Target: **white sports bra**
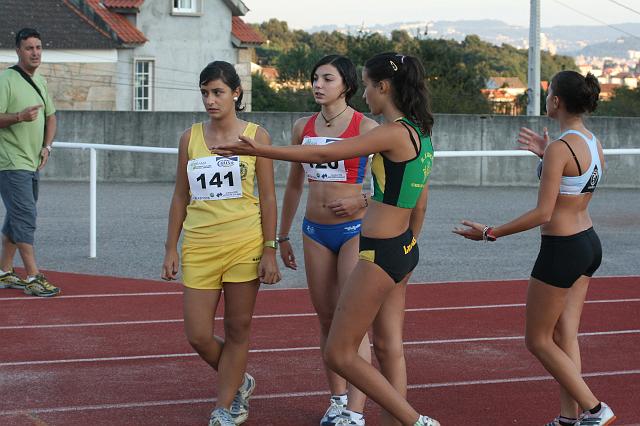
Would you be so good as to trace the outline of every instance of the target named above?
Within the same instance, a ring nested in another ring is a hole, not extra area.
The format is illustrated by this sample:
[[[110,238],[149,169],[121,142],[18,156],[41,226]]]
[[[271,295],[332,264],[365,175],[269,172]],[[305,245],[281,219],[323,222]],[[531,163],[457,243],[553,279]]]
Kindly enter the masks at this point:
[[[575,130],[567,130],[560,135],[558,139],[563,141],[572,153],[580,174],[579,176],[562,176],[559,193],[567,195],[577,195],[594,192],[597,185],[602,177],[602,167],[597,147],[597,141],[595,135],[590,139],[580,132]],[[582,174],[582,169],[573,151],[567,142],[562,138],[569,134],[576,134],[583,138],[588,145],[591,157],[591,162],[586,171]],[[538,170],[538,176],[540,177],[543,162],[541,160]]]

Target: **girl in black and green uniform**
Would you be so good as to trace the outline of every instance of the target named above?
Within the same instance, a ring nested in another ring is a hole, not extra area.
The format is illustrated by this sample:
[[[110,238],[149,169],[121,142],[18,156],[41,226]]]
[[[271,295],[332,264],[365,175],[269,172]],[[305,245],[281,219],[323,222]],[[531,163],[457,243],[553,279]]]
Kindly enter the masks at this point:
[[[359,260],[341,293],[324,350],[324,357],[329,367],[360,389],[384,408],[382,425],[392,424],[438,426],[439,422],[417,412],[406,400],[407,377],[402,342],[406,284],[412,271],[418,263],[418,247],[416,241],[422,227],[427,205],[428,181],[433,159],[433,150],[430,136],[433,123],[423,67],[417,58],[384,52],[367,61],[363,70],[364,97],[373,114],[383,115],[386,123],[363,135],[321,146],[301,145],[278,147],[258,144],[249,138],[240,135],[241,142],[216,146],[217,153],[225,155],[238,154],[252,155],[297,162],[322,163],[373,154],[374,194],[362,222]],[[358,355],[358,347],[369,327],[372,331],[375,353],[380,365],[380,372]]]

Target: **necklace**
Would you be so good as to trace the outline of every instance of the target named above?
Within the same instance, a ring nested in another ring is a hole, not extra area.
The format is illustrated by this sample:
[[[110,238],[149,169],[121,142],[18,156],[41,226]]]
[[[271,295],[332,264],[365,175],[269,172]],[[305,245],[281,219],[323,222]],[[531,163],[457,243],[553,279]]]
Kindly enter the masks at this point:
[[[344,109],[339,113],[333,117],[329,119],[324,115],[322,111],[320,111],[320,113],[323,118],[325,122],[327,127],[331,127],[333,121],[341,115],[348,109],[349,105],[346,105]]]

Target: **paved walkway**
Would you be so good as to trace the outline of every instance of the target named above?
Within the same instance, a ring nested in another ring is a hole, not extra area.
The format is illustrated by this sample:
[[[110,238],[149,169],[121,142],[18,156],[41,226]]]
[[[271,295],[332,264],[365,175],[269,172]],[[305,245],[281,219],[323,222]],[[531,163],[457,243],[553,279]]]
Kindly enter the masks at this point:
[[[96,259],[89,259],[89,183],[54,182],[44,181],[41,186],[36,244],[38,261],[41,269],[138,278],[158,279],[163,258],[168,210],[173,187],[169,184],[129,183],[98,183],[98,243]],[[421,262],[411,278],[413,282],[516,279],[527,278],[536,258],[539,242],[538,230],[533,230],[503,239],[494,244],[474,243],[452,234],[450,229],[463,218],[494,224],[510,220],[536,205],[537,188],[443,187],[432,187],[425,227],[419,239]],[[598,190],[591,206],[592,217],[603,244],[604,254],[603,265],[596,275],[640,275],[640,190],[616,190],[607,188]],[[281,287],[305,287],[304,268],[294,272],[286,269]],[[299,259],[302,259],[300,232],[291,232],[291,238]],[[303,210],[302,203],[292,229],[299,231]],[[283,188],[278,188],[278,199],[282,200]],[[4,208],[0,205],[0,219],[4,218]]]

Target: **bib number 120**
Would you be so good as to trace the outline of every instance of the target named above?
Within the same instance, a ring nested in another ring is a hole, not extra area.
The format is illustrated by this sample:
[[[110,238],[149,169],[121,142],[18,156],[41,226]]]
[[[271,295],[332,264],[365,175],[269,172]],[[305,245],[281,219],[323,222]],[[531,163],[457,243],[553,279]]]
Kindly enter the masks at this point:
[[[337,170],[339,167],[339,163],[337,160],[336,162],[322,163],[309,163],[310,168],[321,169],[328,169],[326,168]]]

